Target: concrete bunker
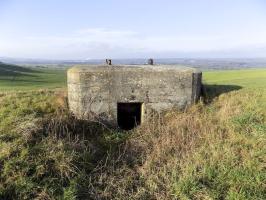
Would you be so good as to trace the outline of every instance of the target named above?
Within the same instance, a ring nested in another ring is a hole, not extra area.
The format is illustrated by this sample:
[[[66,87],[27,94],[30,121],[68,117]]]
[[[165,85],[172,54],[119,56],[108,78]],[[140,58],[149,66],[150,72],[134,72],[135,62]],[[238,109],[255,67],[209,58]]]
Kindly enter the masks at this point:
[[[67,76],[68,78],[68,94],[69,108],[76,117],[83,119],[97,118],[97,120],[114,125],[126,130],[131,129],[147,120],[152,112],[160,112],[175,108],[182,109],[196,102],[200,98],[201,84],[201,72],[197,69],[174,65],[111,65],[107,63],[106,65],[88,65],[76,66],[68,70]]]

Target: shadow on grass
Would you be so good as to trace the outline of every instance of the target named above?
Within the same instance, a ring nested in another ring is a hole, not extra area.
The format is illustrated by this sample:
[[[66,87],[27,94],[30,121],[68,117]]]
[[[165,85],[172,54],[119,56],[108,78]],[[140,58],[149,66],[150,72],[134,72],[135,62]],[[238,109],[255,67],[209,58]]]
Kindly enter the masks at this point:
[[[15,78],[16,77],[20,76],[37,77],[33,74],[36,73],[40,73],[40,71],[35,70],[28,68],[15,65],[10,64],[0,63],[0,76],[3,77]]]
[[[228,93],[232,91],[238,90],[242,89],[242,87],[237,85],[212,85],[204,84],[202,93],[204,98],[206,102],[210,102],[216,97],[220,96],[221,94]]]
[[[22,82],[27,83],[49,83],[48,81],[34,80],[29,80],[13,78],[13,79],[10,77],[1,78],[1,75],[0,77],[0,81],[5,81],[9,83],[24,83]],[[33,77],[37,77],[39,76],[35,76]]]

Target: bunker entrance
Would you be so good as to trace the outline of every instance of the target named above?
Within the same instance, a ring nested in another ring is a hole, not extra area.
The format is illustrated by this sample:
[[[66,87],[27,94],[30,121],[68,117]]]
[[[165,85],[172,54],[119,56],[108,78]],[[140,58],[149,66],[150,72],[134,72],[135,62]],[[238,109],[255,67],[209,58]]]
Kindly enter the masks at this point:
[[[143,103],[117,103],[117,119],[118,125],[121,129],[128,130],[132,129],[138,125],[142,124],[141,123],[142,104]]]

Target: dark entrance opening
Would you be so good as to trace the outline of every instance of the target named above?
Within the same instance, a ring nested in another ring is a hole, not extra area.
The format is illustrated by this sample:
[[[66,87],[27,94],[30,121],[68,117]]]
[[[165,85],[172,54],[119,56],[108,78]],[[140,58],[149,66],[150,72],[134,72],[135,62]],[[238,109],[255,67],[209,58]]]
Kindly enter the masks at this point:
[[[140,125],[141,121],[142,103],[137,103],[133,102],[135,103],[117,103],[117,119],[118,125],[121,129],[128,130],[135,128],[138,125]]]

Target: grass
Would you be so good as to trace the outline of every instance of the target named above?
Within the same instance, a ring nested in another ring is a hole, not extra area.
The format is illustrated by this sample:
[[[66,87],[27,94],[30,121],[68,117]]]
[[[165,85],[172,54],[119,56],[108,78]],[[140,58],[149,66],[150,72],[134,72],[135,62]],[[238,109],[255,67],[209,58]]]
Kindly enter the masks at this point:
[[[210,71],[204,72],[204,80],[207,84],[228,85],[235,85],[250,88],[265,88],[266,84],[266,69],[247,69],[245,70],[236,70],[216,71]]]
[[[46,69],[30,68],[26,68],[14,65],[0,63],[0,91],[12,91],[25,90],[48,89],[52,89],[66,87],[66,74],[65,70]]]
[[[127,132],[123,132],[107,128],[98,123],[77,120],[68,112],[65,91],[53,90],[12,92],[0,94],[0,199],[182,199],[266,199],[266,162],[265,158],[266,150],[266,91],[263,85],[264,70],[235,71],[209,72],[204,73],[208,103],[200,102],[183,112],[174,110],[152,118],[149,122],[134,130]]]

